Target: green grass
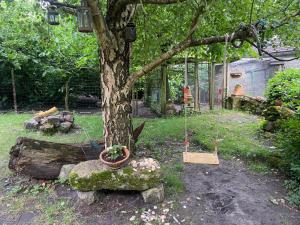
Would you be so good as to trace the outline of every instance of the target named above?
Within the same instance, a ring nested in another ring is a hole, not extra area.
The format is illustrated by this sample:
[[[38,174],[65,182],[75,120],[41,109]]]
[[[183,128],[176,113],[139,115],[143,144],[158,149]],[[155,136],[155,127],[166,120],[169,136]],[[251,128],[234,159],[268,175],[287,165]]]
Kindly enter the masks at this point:
[[[223,158],[229,159],[233,156],[238,156],[247,159],[253,159],[253,163],[248,164],[250,170],[257,172],[264,172],[269,168],[256,159],[265,157],[269,154],[269,150],[258,140],[257,135],[261,120],[251,115],[239,112],[221,110],[188,117],[188,131],[190,135],[190,140],[193,144],[200,145],[202,149],[214,150],[214,140],[221,139],[219,146],[219,151]],[[183,165],[181,161],[181,154],[177,154],[183,150],[184,130],[184,117],[173,117],[171,118],[165,118],[149,119],[135,118],[133,122],[135,127],[146,121],[145,127],[139,139],[138,144],[150,151],[152,156],[161,161],[169,161],[162,165],[166,190],[166,194],[170,197],[174,197],[179,193],[184,192],[184,186],[181,176],[183,169]],[[98,139],[102,138],[103,128],[100,115],[75,115],[75,122],[83,129],[67,135],[61,135],[45,136],[38,132],[29,132],[24,130],[23,125],[24,121],[31,118],[33,114],[18,114],[9,113],[7,114],[0,114],[0,178],[7,177],[10,173],[7,168],[10,148],[15,144],[17,137],[23,136],[43,140],[65,143],[74,143],[87,142],[91,139]],[[25,210],[31,210],[40,212],[40,216],[37,218],[39,224],[78,224],[78,217],[73,209],[66,200],[55,197],[53,191],[47,189],[43,190],[37,185],[20,192],[20,187],[16,186],[12,191],[4,196],[0,196],[0,204],[8,204],[7,208],[9,215],[18,213]],[[169,144],[174,142],[174,146]]]
[[[166,190],[166,194],[169,196],[175,196],[179,193],[183,192],[184,190],[184,184],[181,178],[181,174],[183,170],[183,164],[181,163],[175,163],[170,165],[166,165],[162,168],[164,175],[164,179]]]
[[[229,158],[234,155],[246,158],[264,158],[269,152],[256,137],[256,133],[259,127],[260,120],[255,118],[251,115],[239,112],[221,110],[223,111],[215,111],[192,116],[187,119],[188,131],[193,134],[190,138],[192,143],[199,144],[211,150],[215,147],[213,143],[215,139],[222,139],[219,145],[219,151],[225,158]],[[33,114],[21,114],[17,115],[12,112],[7,114],[0,114],[0,165],[1,175],[5,177],[9,173],[7,167],[9,155],[9,151],[12,145],[14,145],[17,137],[24,136],[43,140],[47,140],[57,142],[73,143],[86,142],[91,139],[98,139],[102,137],[103,127],[100,115],[75,115],[75,122],[84,129],[79,132],[66,135],[61,135],[45,136],[37,132],[28,132],[23,129],[23,125],[24,121],[31,118]],[[168,140],[182,143],[184,139],[184,117],[172,117],[170,118],[148,119],[134,119],[134,126],[138,126],[142,121],[146,121],[145,127],[141,135],[138,143],[150,149],[156,144],[161,144]]]
[[[78,132],[66,135],[61,135],[45,136],[38,132],[33,132],[25,131],[23,128],[24,121],[32,118],[33,114],[20,114],[8,113],[6,114],[0,114],[0,175],[0,179],[10,174],[7,168],[9,156],[9,151],[11,147],[15,144],[16,138],[21,136],[56,142],[67,143],[78,143],[87,141],[90,139],[99,139],[102,135],[103,129],[101,117],[100,115],[83,115],[76,115],[76,123],[84,129]]]
[[[267,174],[269,172],[269,168],[266,164],[258,162],[250,162],[248,165],[249,170],[257,173]]]

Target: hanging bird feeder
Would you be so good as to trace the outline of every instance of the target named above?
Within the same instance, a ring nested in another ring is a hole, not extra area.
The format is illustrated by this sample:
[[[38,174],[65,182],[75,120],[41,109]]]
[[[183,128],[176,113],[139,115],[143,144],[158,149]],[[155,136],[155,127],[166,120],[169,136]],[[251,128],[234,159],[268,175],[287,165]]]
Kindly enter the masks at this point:
[[[59,13],[54,9],[56,8],[48,8],[47,11],[47,22],[51,25],[59,25]]]
[[[93,32],[92,21],[92,17],[90,9],[87,4],[87,2],[86,0],[82,0],[81,3],[81,7],[80,5],[77,9],[78,30],[80,32],[88,33]]]
[[[129,22],[125,28],[125,41],[128,42],[134,42],[136,39],[136,28],[134,23],[130,22]]]

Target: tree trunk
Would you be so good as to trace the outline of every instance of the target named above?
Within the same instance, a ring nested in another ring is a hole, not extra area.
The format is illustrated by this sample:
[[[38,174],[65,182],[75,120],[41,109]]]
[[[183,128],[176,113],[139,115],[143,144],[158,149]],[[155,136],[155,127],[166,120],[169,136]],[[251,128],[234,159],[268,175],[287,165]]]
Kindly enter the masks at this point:
[[[14,70],[12,67],[11,72],[12,85],[13,93],[13,97],[14,107],[15,113],[18,113],[17,102],[16,88],[15,81],[15,75]]]
[[[132,99],[131,90],[124,90],[124,86],[129,76],[129,43],[125,43],[123,39],[119,38],[118,43],[122,46],[123,44],[123,50],[116,48],[118,47],[113,48],[101,49],[101,53],[100,57],[102,74],[101,78],[102,88],[102,104],[103,112],[104,130],[105,148],[116,144],[120,144],[128,147],[132,151],[134,148],[134,143],[132,140],[132,122],[131,115],[132,111],[131,100]]]
[[[65,88],[65,110],[68,111],[69,111],[69,85],[71,78],[71,77],[66,81]]]

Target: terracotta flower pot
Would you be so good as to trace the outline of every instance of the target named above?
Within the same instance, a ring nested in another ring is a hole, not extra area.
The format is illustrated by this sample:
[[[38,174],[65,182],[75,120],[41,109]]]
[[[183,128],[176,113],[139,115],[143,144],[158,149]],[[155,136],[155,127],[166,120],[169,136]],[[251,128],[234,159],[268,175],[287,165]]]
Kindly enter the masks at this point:
[[[110,162],[106,160],[105,161],[104,155],[107,154],[108,150],[105,150],[101,152],[100,157],[100,161],[102,162],[109,167],[115,169],[117,169],[123,166],[128,160],[130,155],[130,151],[125,147],[123,147],[122,152],[123,150],[123,155],[125,155],[125,156],[122,160],[114,162]]]
[[[241,85],[237,84],[234,89],[233,94],[233,95],[240,96],[245,95],[243,87]]]
[[[275,106],[282,106],[283,104],[282,100],[278,99],[276,99],[275,102]]]

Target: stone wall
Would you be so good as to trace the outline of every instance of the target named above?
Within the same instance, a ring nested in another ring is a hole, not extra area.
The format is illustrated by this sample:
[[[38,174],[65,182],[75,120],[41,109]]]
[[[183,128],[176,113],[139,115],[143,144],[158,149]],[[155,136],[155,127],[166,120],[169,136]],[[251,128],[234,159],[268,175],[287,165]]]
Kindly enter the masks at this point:
[[[261,97],[241,96],[231,95],[227,100],[227,109],[240,110],[249,112],[256,115],[262,115],[264,109],[268,107],[267,103],[266,99],[265,99]]]

